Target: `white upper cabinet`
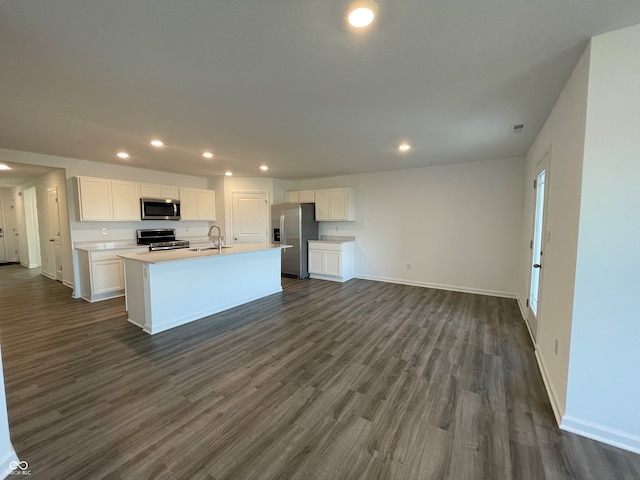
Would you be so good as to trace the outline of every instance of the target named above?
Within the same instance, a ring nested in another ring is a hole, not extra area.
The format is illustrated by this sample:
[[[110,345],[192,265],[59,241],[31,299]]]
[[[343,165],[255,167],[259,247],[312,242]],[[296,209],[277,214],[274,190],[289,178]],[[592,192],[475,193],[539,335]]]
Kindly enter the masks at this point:
[[[112,180],[111,185],[113,208],[113,220],[140,220],[140,183],[116,180]]]
[[[315,203],[315,190],[304,190],[302,191],[294,191],[286,192],[286,203]]]
[[[82,221],[91,220],[95,221],[108,220],[113,220],[113,208],[111,184],[111,180],[102,178],[82,177],[77,177],[78,185],[78,201],[79,219]]]
[[[298,192],[299,194],[299,203],[314,203],[315,201],[315,191],[313,190],[304,190]]]
[[[335,188],[318,190],[315,191],[316,221],[351,221],[355,220],[355,198],[354,189],[350,187]]]
[[[150,184],[143,183],[141,186],[141,196],[147,198],[162,198],[179,199],[179,187],[170,185]]]
[[[139,205],[140,191],[138,183],[111,179],[87,177],[77,177],[78,187],[78,200],[79,220],[84,221],[119,221],[140,220],[140,209]]]
[[[190,188],[181,188],[179,190],[181,206],[181,220],[200,220],[215,221],[216,217],[215,198],[215,191],[211,190]]]

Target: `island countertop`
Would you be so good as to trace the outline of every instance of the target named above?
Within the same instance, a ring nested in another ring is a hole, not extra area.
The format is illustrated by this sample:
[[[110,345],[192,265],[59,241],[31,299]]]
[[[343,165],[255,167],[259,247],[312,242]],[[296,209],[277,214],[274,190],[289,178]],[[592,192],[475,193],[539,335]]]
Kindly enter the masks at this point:
[[[240,254],[286,248],[290,245],[257,244],[235,244],[222,247],[221,253],[216,247],[204,249],[202,247],[159,251],[149,251],[134,253],[124,253],[117,256],[127,259],[136,260],[144,263],[153,264],[189,260],[193,260],[210,257],[223,257]]]

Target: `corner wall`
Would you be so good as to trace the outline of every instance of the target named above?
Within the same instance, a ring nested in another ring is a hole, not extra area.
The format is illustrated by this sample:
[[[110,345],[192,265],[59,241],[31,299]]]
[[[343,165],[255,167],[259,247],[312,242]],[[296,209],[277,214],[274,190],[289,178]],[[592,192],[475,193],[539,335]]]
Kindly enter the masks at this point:
[[[543,275],[538,314],[537,332],[532,332],[536,339],[536,352],[558,424],[565,413],[573,310],[573,287],[575,276],[582,169],[585,135],[586,107],[589,72],[590,47],[587,47],[527,155],[525,185],[525,201],[520,248],[521,275],[519,285],[519,302],[523,308],[529,296],[531,251],[528,245],[532,235],[535,166],[550,151],[545,239],[543,259]],[[558,354],[554,353],[556,338],[558,342]],[[527,317],[528,309],[522,308]]]
[[[523,199],[524,158],[515,158],[352,175],[292,182],[291,190],[352,186],[356,191],[356,222],[321,222],[320,234],[356,236],[356,276],[361,278],[508,297],[516,297],[518,276],[518,257]]]
[[[584,158],[580,210],[571,353],[567,410],[563,428],[640,453],[640,304],[638,300],[640,290],[640,144],[640,25],[594,37],[592,41]]]

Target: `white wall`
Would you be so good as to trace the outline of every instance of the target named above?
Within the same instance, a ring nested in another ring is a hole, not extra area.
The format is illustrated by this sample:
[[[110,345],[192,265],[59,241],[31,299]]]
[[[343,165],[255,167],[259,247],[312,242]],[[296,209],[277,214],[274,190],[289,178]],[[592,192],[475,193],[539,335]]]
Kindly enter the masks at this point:
[[[640,25],[592,38],[585,144],[580,211],[571,354],[567,408],[564,427],[615,444],[621,444],[640,453],[640,247],[640,74]]]
[[[0,352],[0,478],[5,478],[12,471],[9,467],[11,462],[17,462],[18,458],[13,448],[10,437],[9,427],[7,414],[6,399],[4,384],[4,379],[2,365],[2,356]]]
[[[543,278],[538,315],[537,352],[548,387],[558,423],[565,410],[573,308],[573,288],[575,273],[583,151],[584,147],[589,60],[589,48],[587,48],[574,70],[541,131],[528,152],[525,185],[525,209],[522,226],[523,232],[520,244],[520,256],[521,274],[519,284],[519,301],[523,307],[529,295],[530,256],[529,241],[531,237],[533,213],[533,183],[535,166],[550,148],[551,154],[547,207],[547,231],[551,235],[543,250]],[[555,352],[555,342],[557,338],[559,347],[557,356]]]
[[[320,234],[351,235],[356,236],[356,273],[357,277],[456,290],[515,297],[518,278],[518,244],[520,240],[523,194],[524,159],[516,158],[410,169],[298,181],[291,185],[292,190],[345,186],[356,188],[356,222],[321,222]]]

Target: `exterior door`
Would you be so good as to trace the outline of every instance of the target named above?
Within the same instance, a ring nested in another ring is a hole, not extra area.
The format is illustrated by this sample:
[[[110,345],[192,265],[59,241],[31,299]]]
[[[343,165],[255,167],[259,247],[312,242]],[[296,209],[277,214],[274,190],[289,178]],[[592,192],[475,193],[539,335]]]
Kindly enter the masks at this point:
[[[268,235],[267,224],[268,226],[268,216],[267,212],[268,202],[268,194],[264,192],[260,193],[254,193],[232,192],[232,233],[233,243],[267,243]]]
[[[57,187],[47,189],[48,195],[48,206],[49,228],[50,228],[49,235],[50,253],[53,260],[53,266],[55,279],[61,282],[63,278],[62,267],[62,262],[60,226],[60,221],[58,195]]]
[[[533,224],[532,233],[532,238],[530,243],[531,251],[530,274],[530,287],[528,307],[529,307],[528,318],[530,329],[535,339],[537,336],[538,320],[541,300],[540,295],[543,277],[544,252],[545,244],[546,205],[548,196],[549,176],[549,166],[550,154],[547,152],[541,161],[536,165],[535,178],[533,186],[534,192]]]

